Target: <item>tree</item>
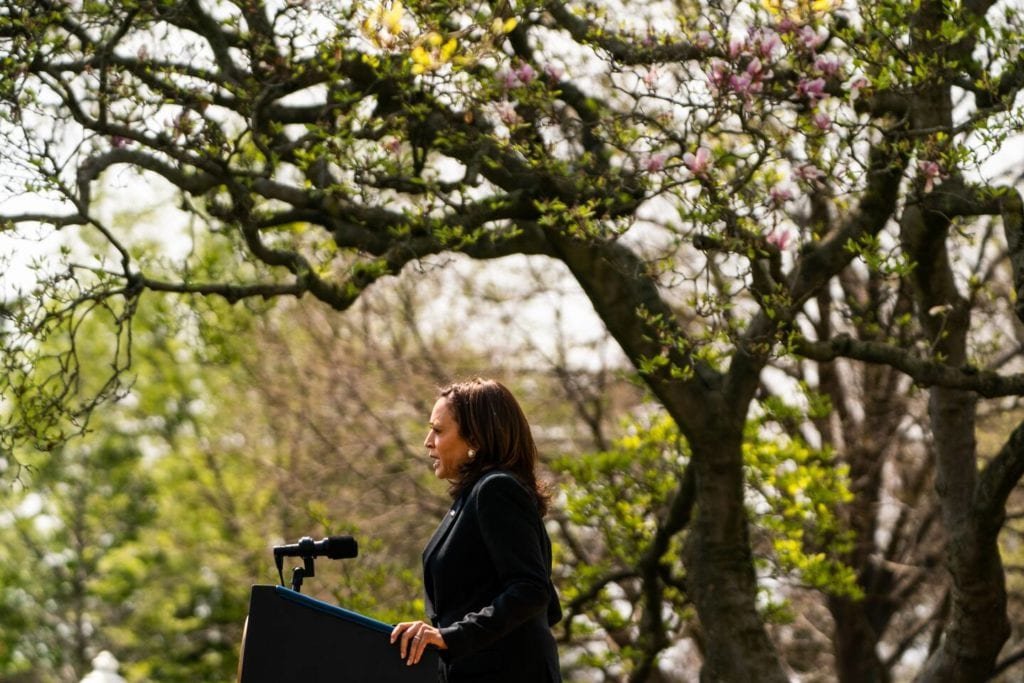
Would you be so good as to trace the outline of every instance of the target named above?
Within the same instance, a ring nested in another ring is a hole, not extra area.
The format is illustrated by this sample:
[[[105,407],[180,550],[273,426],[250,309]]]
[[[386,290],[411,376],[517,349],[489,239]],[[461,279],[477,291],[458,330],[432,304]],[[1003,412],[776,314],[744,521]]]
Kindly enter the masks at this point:
[[[119,548],[135,539],[139,531],[153,515],[149,492],[153,483],[137,475],[135,463],[141,456],[129,443],[112,441],[49,460],[36,470],[31,490],[5,497],[4,550],[0,558],[4,581],[5,631],[0,672],[27,671],[43,680],[77,682],[89,670],[91,635],[118,611],[114,603],[105,603],[96,594],[94,582],[100,568]],[[70,476],[56,473],[57,468],[72,470]],[[57,676],[44,678],[46,672]]]
[[[941,640],[918,675],[921,680],[985,680],[1010,632],[999,543],[1007,498],[1024,470],[1024,424],[1009,432],[995,457],[981,464],[975,442],[976,416],[985,399],[1020,395],[1023,378],[982,348],[992,330],[1017,325],[1024,311],[1008,305],[981,308],[985,291],[1021,292],[1021,193],[978,172],[979,161],[1021,123],[1015,102],[1024,79],[1018,8],[988,0],[834,3],[827,0],[780,0],[632,5],[620,24],[614,4],[284,3],[149,0],[112,5],[34,2],[2,4],[4,134],[27,189],[49,197],[54,207],[9,212],[6,221],[99,232],[108,247],[96,260],[76,262],[50,284],[51,304],[39,316],[8,315],[9,372],[3,390],[23,397],[26,412],[7,416],[5,439],[45,446],[67,431],[39,427],[88,414],[91,403],[66,407],[62,386],[74,369],[74,347],[66,349],[52,385],[23,384],[19,372],[38,350],[26,341],[104,305],[123,326],[143,292],[216,295],[230,300],[308,295],[338,310],[349,309],[370,286],[404,270],[444,265],[452,253],[484,260],[525,253],[563,264],[687,442],[694,494],[681,561],[705,642],[703,679],[785,681],[784,666],[757,605],[755,557],[743,494],[746,421],[777,357],[876,365],[928,390],[928,428],[951,591]],[[158,179],[180,192],[180,209],[237,256],[236,265],[200,280],[187,258],[167,261],[133,248],[131,232],[112,230],[93,201],[94,189],[124,167]],[[832,285],[862,281],[867,296],[851,301]],[[977,277],[959,257],[976,236]]]
[[[128,680],[228,680],[234,676],[250,584],[276,582],[269,545],[308,534],[353,533],[360,542],[363,559],[356,565],[320,562],[318,580],[307,581],[304,590],[391,621],[422,612],[419,581],[410,568],[417,552],[407,541],[433,531],[422,523],[443,508],[442,490],[430,495],[422,485],[428,474],[407,451],[409,445],[382,440],[373,458],[361,448],[385,431],[397,435],[412,406],[420,424],[429,387],[411,405],[364,396],[331,395],[371,383],[351,379],[369,368],[385,371],[365,356],[386,353],[379,345],[391,342],[391,370],[409,360],[385,329],[386,319],[368,297],[359,303],[365,317],[350,316],[345,331],[300,308],[249,311],[151,298],[140,305],[132,320],[134,376],[147,379],[127,389],[126,399],[93,414],[87,433],[48,454],[32,454],[0,507],[0,571],[6,628],[0,646],[0,680],[79,681],[100,649],[116,651]],[[86,324],[75,339],[85,358],[101,357],[109,338],[94,324]],[[284,365],[303,365],[311,353],[334,358],[317,376],[296,372],[290,381],[279,372]],[[412,327],[395,321],[394,330],[407,340]],[[282,337],[285,328],[303,327],[309,334]],[[272,383],[260,375],[267,366],[278,369]],[[108,368],[89,366],[84,371],[104,375]],[[222,401],[224,395],[244,396],[246,400]],[[381,495],[381,480],[394,483]],[[436,363],[447,356],[435,348]],[[372,324],[373,337],[360,324]]]
[[[88,435],[68,441],[48,454],[34,454],[3,501],[1,570],[5,578],[2,599],[10,628],[5,629],[0,675],[5,681],[23,671],[28,680],[78,682],[90,669],[90,662],[101,649],[115,650],[122,659],[124,673],[133,680],[156,678],[166,681],[227,678],[236,671],[235,650],[244,617],[245,596],[222,588],[242,565],[234,544],[245,540],[227,532],[221,510],[194,505],[206,474],[185,433],[199,426],[190,407],[202,393],[194,367],[182,356],[182,336],[173,334],[166,323],[167,308],[144,306],[134,315],[134,371],[153,380],[129,400],[93,414]],[[76,340],[85,358],[101,356],[110,340],[105,329],[90,321],[80,329]],[[181,469],[192,469],[194,478],[175,476]],[[109,369],[90,367],[91,374],[105,376]],[[220,490],[220,501],[230,497],[230,490]],[[82,377],[83,386],[93,386],[88,375]]]
[[[358,561],[318,564],[316,578],[304,584],[303,591],[392,622],[423,611],[418,565],[420,551],[447,505],[443,489],[428,472],[419,443],[437,384],[482,366],[484,350],[451,331],[464,327],[459,316],[429,323],[426,302],[438,300],[444,286],[421,279],[365,295],[344,318],[298,301],[233,309],[215,301],[186,302],[148,297],[133,316],[133,381],[124,400],[94,413],[86,433],[50,453],[32,455],[0,513],[0,574],[6,578],[0,596],[9,625],[0,644],[0,679],[8,680],[22,671],[36,681],[77,681],[99,649],[116,651],[128,680],[227,680],[234,675],[249,585],[276,581],[268,545],[303,535],[353,534],[361,543]],[[516,366],[520,359],[506,353],[507,370],[492,362],[488,367],[514,385],[534,420],[545,453],[573,451],[565,403],[552,400],[558,380]],[[75,338],[84,358],[103,357],[104,329],[88,323]],[[493,334],[491,355],[502,357],[507,334]],[[473,322],[498,330],[488,311]],[[405,378],[401,397],[394,394],[395,378]],[[102,375],[107,368],[87,365],[85,371]]]

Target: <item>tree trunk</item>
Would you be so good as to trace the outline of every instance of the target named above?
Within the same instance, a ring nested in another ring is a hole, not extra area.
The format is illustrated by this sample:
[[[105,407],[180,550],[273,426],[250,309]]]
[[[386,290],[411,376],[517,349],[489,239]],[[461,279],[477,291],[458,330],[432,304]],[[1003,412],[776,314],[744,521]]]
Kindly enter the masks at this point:
[[[936,490],[947,539],[947,566],[952,579],[951,612],[940,647],[933,653],[918,680],[929,683],[963,683],[987,681],[994,668],[996,658],[1010,632],[1007,614],[1005,579],[997,542],[999,522],[994,523],[976,504],[978,479],[975,434],[976,395],[967,391],[937,387],[930,390],[929,409],[936,461]],[[949,218],[935,213],[926,214],[918,207],[907,207],[903,222],[903,241],[916,263],[914,274],[919,318],[933,344],[936,355],[952,366],[963,366],[967,360],[967,335],[970,325],[969,304],[959,295],[945,247]]]
[[[930,658],[918,681],[933,683],[963,683],[987,681],[991,675],[999,652],[1010,633],[1006,601],[1005,578],[997,542],[997,533],[992,533],[983,519],[979,519],[973,503],[976,484],[976,465],[974,437],[974,397],[967,392],[934,388],[931,393],[932,420],[936,443],[938,483],[943,518],[948,531],[947,563],[952,579],[952,610],[941,646]]]
[[[548,234],[558,258],[570,268],[614,338],[634,362],[668,352],[669,366],[642,376],[689,441],[696,478],[696,517],[691,522],[683,559],[687,567],[688,591],[697,609],[706,645],[705,665],[700,679],[717,683],[784,683],[788,680],[756,606],[756,582],[743,493],[744,476],[742,454],[744,424],[760,367],[755,363],[744,364],[745,391],[727,391],[721,374],[674,350],[663,339],[665,331],[652,324],[637,324],[639,311],[667,322],[675,318],[650,279],[637,277],[647,267],[636,255],[613,242],[587,245],[566,236]],[[681,380],[675,372],[688,370],[689,376]]]
[[[833,618],[835,670],[839,683],[888,683],[892,676],[878,655],[878,644],[899,601],[892,594],[894,582],[890,572],[874,558],[886,556],[886,549],[877,547],[878,514],[883,484],[882,470],[896,439],[902,417],[907,410],[905,393],[897,390],[898,372],[884,366],[867,366],[862,369],[864,393],[864,416],[861,421],[849,415],[844,418],[845,461],[849,466],[853,499],[843,510],[856,537],[856,545],[844,560],[858,571],[858,583],[864,592],[863,600],[834,596],[827,601]],[[861,338],[871,338],[863,329],[859,333]]]
[[[918,681],[952,683],[988,680],[993,671],[996,658],[1009,633],[1004,576],[997,543],[998,528],[976,504],[978,479],[975,434],[976,395],[970,392],[936,387],[930,390],[929,409],[936,462],[936,490],[947,539],[947,566],[952,579],[951,612],[940,646],[929,659]],[[933,189],[919,179],[913,192],[918,200],[907,205],[901,224],[901,241],[916,265],[912,277],[919,320],[937,360],[958,368],[968,363],[967,340],[971,322],[970,305],[959,293],[946,245],[951,222],[949,215],[926,207],[936,194],[942,195],[942,186]],[[970,43],[950,44],[940,38],[942,22],[950,20],[949,5],[939,0],[925,0],[911,22],[911,51],[937,61],[962,58]],[[921,84],[912,97],[911,124],[916,130],[953,130],[951,85],[940,80]],[[923,158],[943,161],[944,140],[937,138],[920,147]]]
[[[782,683],[788,680],[779,666],[777,654],[765,631],[762,619],[756,609],[756,583],[745,507],[743,503],[742,420],[722,419],[724,412],[709,404],[707,426],[699,437],[692,440],[692,466],[696,468],[697,514],[691,525],[684,552],[690,596],[694,601],[707,642],[707,655],[700,681]]]
[[[836,675],[840,683],[887,683],[891,680],[888,671],[879,658],[877,652],[879,634],[870,622],[866,607],[863,603],[844,597],[833,597],[827,602],[835,624],[833,640],[833,651]]]

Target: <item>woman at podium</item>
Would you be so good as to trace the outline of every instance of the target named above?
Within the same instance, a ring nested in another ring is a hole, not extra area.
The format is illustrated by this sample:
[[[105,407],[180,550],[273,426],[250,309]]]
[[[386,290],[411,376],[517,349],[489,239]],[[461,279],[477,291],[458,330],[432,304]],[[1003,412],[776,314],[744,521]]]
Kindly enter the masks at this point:
[[[557,683],[561,681],[556,644],[550,629],[561,617],[561,609],[551,579],[551,544],[542,521],[549,500],[536,479],[537,451],[528,422],[516,399],[506,387],[494,380],[476,379],[443,387],[432,410],[425,444],[435,476],[448,482],[453,504],[423,551],[423,570],[428,621],[399,622],[390,636],[409,666],[418,663],[427,646],[440,649],[439,681],[450,683],[485,681],[492,683]]]

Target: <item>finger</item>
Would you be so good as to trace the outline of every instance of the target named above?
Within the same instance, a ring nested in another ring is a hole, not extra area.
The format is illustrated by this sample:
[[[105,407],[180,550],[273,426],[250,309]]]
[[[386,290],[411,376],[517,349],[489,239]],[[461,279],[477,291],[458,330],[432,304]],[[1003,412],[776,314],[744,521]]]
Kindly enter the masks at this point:
[[[425,625],[419,634],[422,640],[418,641],[419,647],[415,657],[414,663],[421,661],[428,646],[439,646],[443,641],[438,630]]]
[[[412,656],[412,648],[418,641],[416,639],[420,630],[417,623],[411,623],[401,636],[401,656],[404,660],[408,656]]]
[[[429,633],[425,631],[420,633],[421,639],[417,643],[417,648],[414,661],[414,664],[420,661],[429,643],[428,639]]]
[[[425,642],[422,631],[412,638],[412,645],[407,662],[408,665],[416,664],[420,659],[425,646]]]
[[[395,625],[390,635],[390,642],[394,643],[401,634],[408,628],[409,624],[408,622],[403,622]]]

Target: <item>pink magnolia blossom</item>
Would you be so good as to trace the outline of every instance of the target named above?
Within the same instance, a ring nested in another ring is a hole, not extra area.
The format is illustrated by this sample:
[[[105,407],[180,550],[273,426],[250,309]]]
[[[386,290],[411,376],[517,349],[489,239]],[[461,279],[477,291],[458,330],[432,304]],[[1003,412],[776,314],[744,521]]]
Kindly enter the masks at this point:
[[[812,123],[818,128],[823,131],[831,130],[832,126],[832,119],[827,113],[821,112],[816,112],[812,117]]]
[[[507,69],[503,70],[497,74],[498,80],[502,87],[506,91],[530,84],[537,75],[535,70],[526,62],[520,64],[513,69]]]
[[[550,83],[555,83],[561,80],[564,74],[564,71],[560,66],[549,64],[544,66],[544,72],[547,78]]]
[[[723,90],[728,85],[730,73],[730,68],[727,62],[720,59],[712,59],[708,76],[710,81],[714,88],[718,90]]]
[[[121,149],[126,147],[130,141],[126,138],[122,136],[118,135],[111,135],[110,140],[111,146],[117,149]]]
[[[654,173],[664,170],[667,159],[667,155],[663,153],[658,153],[647,158],[643,165],[644,168],[647,172]]]
[[[815,61],[814,66],[817,71],[827,78],[837,76],[841,68],[841,64],[838,58],[832,55],[819,55]]]
[[[394,137],[390,137],[385,139],[382,146],[391,156],[397,156],[401,149],[401,143],[400,139]]]
[[[652,90],[656,87],[660,74],[656,67],[652,66],[645,74],[642,79],[644,83],[649,90]]]
[[[764,78],[765,73],[762,62],[759,58],[755,57],[748,64],[745,71],[752,79]]]
[[[704,176],[712,165],[710,150],[705,147],[701,147],[694,153],[685,153],[682,158],[683,163],[692,174],[696,176]]]
[[[532,68],[530,64],[524,62],[514,72],[520,84],[527,85],[535,79],[536,71]]]
[[[743,38],[735,37],[730,41],[728,53],[731,59],[735,60],[742,54],[746,53],[748,47],[746,42]]]
[[[825,173],[814,165],[810,163],[805,163],[798,166],[794,171],[794,176],[799,180],[812,184],[816,184],[825,179]]]
[[[869,82],[867,78],[863,76],[856,76],[848,85],[851,99],[855,100],[860,96],[860,91],[869,85]]]
[[[936,161],[930,160],[919,160],[917,164],[919,173],[925,179],[924,192],[928,193],[932,191],[936,180],[945,178],[947,175],[942,168]]]
[[[756,40],[757,49],[759,54],[762,58],[769,59],[773,56],[776,50],[780,47],[781,43],[779,35],[774,31],[766,29],[762,29],[759,33]]]
[[[763,64],[759,58],[755,57],[747,63],[743,71],[734,73],[730,64],[722,60],[712,60],[708,77],[714,90],[718,92],[734,92],[749,104],[753,95],[763,91],[763,80],[772,76],[772,72],[765,69]]]
[[[507,91],[513,89],[519,85],[518,77],[514,71],[510,70],[504,70],[498,73],[498,80],[504,90]]]
[[[519,122],[519,116],[515,108],[515,103],[505,100],[494,103],[494,109],[503,123],[509,126],[513,125]]]
[[[761,59],[771,59],[776,51],[781,45],[781,41],[778,33],[770,28],[758,27],[757,28],[751,27],[748,31],[748,43],[750,46],[750,52]]]
[[[706,49],[713,44],[713,39],[710,33],[706,31],[701,31],[694,37],[694,45],[700,49]]]
[[[742,96],[747,96],[752,92],[756,92],[759,88],[756,87],[754,81],[749,74],[743,73],[730,76],[728,83],[731,90]]]
[[[785,251],[792,238],[792,233],[787,229],[775,229],[765,237],[766,241],[777,248],[781,251]]]
[[[769,197],[770,203],[774,206],[779,206],[792,199],[794,195],[789,188],[779,185],[774,185],[769,192]]]
[[[797,95],[813,101],[822,99],[826,96],[825,87],[827,82],[821,77],[809,80],[805,78],[801,78],[797,85]]]
[[[791,18],[787,17],[783,17],[776,25],[776,30],[781,34],[787,34],[795,32],[799,26],[797,22]]]
[[[819,34],[815,29],[810,26],[805,25],[800,30],[797,36],[803,48],[809,51],[813,52],[824,43],[825,37]]]

